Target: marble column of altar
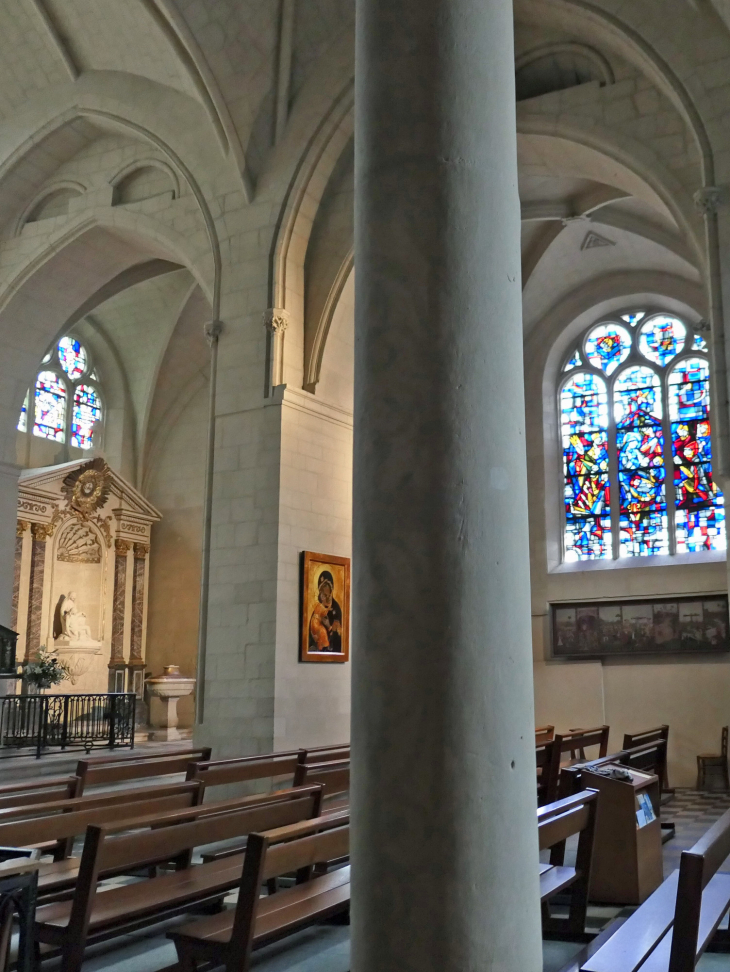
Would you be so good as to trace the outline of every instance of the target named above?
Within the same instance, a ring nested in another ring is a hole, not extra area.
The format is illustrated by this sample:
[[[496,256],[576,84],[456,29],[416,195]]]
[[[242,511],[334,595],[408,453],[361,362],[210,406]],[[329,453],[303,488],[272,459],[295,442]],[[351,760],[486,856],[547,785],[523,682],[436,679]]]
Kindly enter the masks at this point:
[[[31,527],[32,542],[30,570],[25,659],[28,660],[41,647],[41,627],[45,569],[46,543],[47,539],[51,534],[52,529],[49,524],[33,523]]]
[[[22,562],[23,536],[29,525],[28,521],[18,520],[16,530],[14,570],[12,599],[11,620],[10,626],[12,630],[17,631],[21,572]]]
[[[114,583],[112,621],[111,649],[109,665],[109,691],[125,692],[125,683],[126,663],[124,657],[124,633],[127,555],[131,547],[131,542],[117,538],[115,545]]]
[[[138,698],[142,700],[144,687],[144,660],[142,656],[145,588],[146,560],[149,548],[145,543],[134,543],[134,562],[132,584],[131,640],[130,649],[128,689],[135,692]]]

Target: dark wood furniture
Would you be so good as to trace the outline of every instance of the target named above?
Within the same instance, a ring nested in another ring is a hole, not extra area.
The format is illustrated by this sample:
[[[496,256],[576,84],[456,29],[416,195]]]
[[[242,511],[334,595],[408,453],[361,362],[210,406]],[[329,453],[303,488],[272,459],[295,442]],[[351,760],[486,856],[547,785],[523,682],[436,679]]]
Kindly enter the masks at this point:
[[[539,806],[544,806],[553,802],[557,799],[560,774],[560,749],[558,743],[554,739],[536,745],[537,797]]]
[[[568,733],[556,737],[561,739],[561,753],[569,753],[572,760],[579,759],[586,760],[586,749],[598,747],[597,759],[607,755],[610,726],[604,725],[587,729],[573,729]]]
[[[552,725],[543,725],[545,726],[536,727],[535,732],[535,740],[537,746],[553,740],[555,733],[555,727]]]
[[[588,790],[538,809],[537,814],[540,851],[564,844],[568,837],[579,834],[575,868],[552,864],[541,865],[540,882],[540,891],[543,908],[543,932],[582,939],[584,935],[593,852],[598,793],[594,790]],[[570,890],[570,905],[567,919],[559,919],[550,915],[549,900],[566,890]]]
[[[323,789],[323,813],[332,812],[342,809],[348,805],[349,801],[350,775],[350,760],[343,760],[334,762],[314,763],[301,763],[297,765],[294,777],[294,787],[317,785],[321,785]]]
[[[668,748],[669,725],[664,724],[654,728],[635,733],[625,733],[622,746],[624,751],[663,742],[664,761],[663,770],[660,777],[663,792],[669,789],[667,766]]]
[[[708,768],[719,768],[723,776],[724,786],[726,790],[730,789],[730,776],[728,772],[728,725],[722,728],[721,739],[721,752],[718,754],[699,754],[697,757],[697,766],[698,770],[697,783],[697,789],[700,790],[704,789],[706,782],[706,772]]]
[[[149,779],[173,775],[181,775],[187,772],[189,764],[195,759],[210,759],[211,749],[205,748],[180,751],[170,756],[156,754],[142,757],[99,757],[79,761],[75,772],[80,781],[75,795],[80,796],[91,786],[101,786],[110,787],[118,783]]]
[[[87,831],[72,901],[63,901],[42,905],[36,911],[35,932],[37,941],[61,952],[61,972],[79,972],[87,944],[110,939],[206,904],[220,903],[225,895],[240,883],[243,855],[198,865],[190,864],[194,848],[217,841],[247,836],[252,832],[283,826],[313,817],[319,810],[322,795],[317,787],[265,802],[253,797],[241,799],[257,801],[252,805],[215,813],[203,806],[164,815],[149,816],[105,826],[90,826]],[[145,869],[162,860],[176,862],[177,870],[129,885],[100,888],[102,876]]]
[[[291,785],[302,750],[294,750],[278,753],[212,761],[202,761],[190,763],[187,768],[186,780],[200,780],[207,789],[219,786],[265,781],[265,789],[269,789],[272,785]]]
[[[200,966],[224,966],[227,972],[248,972],[252,950],[282,938],[320,921],[348,911],[350,898],[350,867],[318,873],[327,862],[349,855],[349,816],[342,816],[328,817],[263,833],[251,834],[248,838],[236,909],[208,917],[168,932],[177,949],[180,972],[196,972]],[[266,898],[260,896],[261,885],[279,876],[297,872],[297,883]]]
[[[65,777],[51,777],[26,781],[0,786],[0,809],[37,804],[72,798],[79,795],[78,791],[79,781],[77,776],[67,776]]]
[[[31,972],[33,965],[32,935],[36,904],[37,872],[37,852],[28,849],[0,847],[0,972],[8,972],[10,965],[10,946],[14,915],[16,916],[19,930],[19,940],[17,961],[15,967],[16,972]]]
[[[730,853],[730,810],[689,850],[682,852],[679,869],[672,873],[641,907],[636,910],[580,968],[585,972],[693,972],[702,954],[712,946],[727,950],[730,945],[730,934],[726,931],[719,931],[719,925],[730,908],[730,874],[718,871]]]

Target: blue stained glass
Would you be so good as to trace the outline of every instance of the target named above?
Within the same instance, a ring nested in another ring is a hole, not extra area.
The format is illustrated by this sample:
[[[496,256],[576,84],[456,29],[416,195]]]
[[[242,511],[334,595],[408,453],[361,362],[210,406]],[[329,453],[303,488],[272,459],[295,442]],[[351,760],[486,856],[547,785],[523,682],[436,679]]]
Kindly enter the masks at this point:
[[[27,392],[24,399],[17,426],[17,430],[24,433],[27,432],[28,411],[29,403],[29,392]]]
[[[593,366],[600,369],[607,375],[611,375],[628,356],[630,352],[632,340],[630,334],[623,326],[615,324],[601,324],[590,332],[585,343],[585,352],[588,359]]]
[[[676,318],[660,315],[651,318],[643,324],[639,333],[639,348],[642,354],[650,361],[661,366],[668,364],[672,359],[684,349],[686,338],[686,329],[684,324]]]
[[[563,455],[565,519],[565,559],[572,562],[605,558],[611,556],[611,529],[608,442],[608,397],[605,382],[595,374],[577,373],[567,381],[561,392],[561,420]]]
[[[625,321],[633,327],[638,323],[646,316],[646,312],[642,311],[641,312],[629,313],[630,314],[621,315],[623,320]]]
[[[70,337],[63,337],[58,345],[58,355],[61,366],[70,379],[74,380],[80,377],[85,371],[87,364],[87,358],[86,353],[79,341]]]
[[[66,388],[62,381],[53,371],[42,371],[36,380],[34,409],[35,415],[33,431],[35,435],[60,442],[64,441],[66,398]]]
[[[71,434],[71,444],[77,448],[88,449],[92,447],[92,440],[95,423],[101,420],[102,411],[99,397],[93,386],[82,384],[77,387],[74,397],[73,416]]]
[[[708,352],[708,347],[706,341],[699,334],[695,334],[694,338],[694,342],[691,349],[693,351],[701,351]]]
[[[574,369],[574,368],[582,366],[582,362],[581,358],[580,353],[576,350],[570,359],[566,364],[563,370],[565,372],[567,372]]]
[[[705,358],[693,358],[680,362],[669,375],[669,413],[671,425],[676,514],[677,553],[722,550],[726,548],[724,497],[713,480],[711,441],[709,364]]]
[[[614,388],[614,415],[616,423],[620,512],[620,557],[669,554],[669,537],[665,485],[664,445],[662,425],[662,396],[660,378],[648,367],[630,367],[618,376]]]

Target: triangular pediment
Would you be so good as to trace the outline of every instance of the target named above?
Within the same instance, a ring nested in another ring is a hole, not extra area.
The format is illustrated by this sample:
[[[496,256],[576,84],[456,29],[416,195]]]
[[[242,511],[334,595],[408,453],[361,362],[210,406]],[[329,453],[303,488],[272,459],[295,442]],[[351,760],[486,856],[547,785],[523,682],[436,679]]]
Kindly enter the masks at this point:
[[[77,460],[52,466],[22,471],[19,477],[19,490],[21,495],[35,494],[47,501],[60,503],[65,507],[68,503],[68,486],[63,486],[73,474],[94,463],[102,473],[108,485],[108,497],[103,505],[106,512],[129,512],[149,521],[161,520],[161,514],[136,488],[102,460]]]

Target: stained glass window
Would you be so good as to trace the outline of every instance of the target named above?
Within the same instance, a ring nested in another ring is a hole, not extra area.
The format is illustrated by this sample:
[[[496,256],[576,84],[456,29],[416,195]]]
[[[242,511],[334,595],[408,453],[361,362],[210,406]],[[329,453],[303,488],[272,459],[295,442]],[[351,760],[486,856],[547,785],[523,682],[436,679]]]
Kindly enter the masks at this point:
[[[86,352],[78,340],[70,337],[63,337],[58,344],[58,356],[60,365],[71,380],[79,379],[86,369],[87,359]]]
[[[668,381],[674,474],[677,552],[726,549],[724,524],[724,496],[713,481],[711,445],[709,365],[707,359],[696,357],[681,362],[672,370]]]
[[[35,388],[34,415],[34,424],[33,431],[35,435],[60,442],[64,441],[65,427],[66,395],[66,387],[60,377],[51,371],[42,371],[37,378]]]
[[[706,339],[673,315],[635,310],[590,328],[578,350],[571,350],[564,364],[559,400],[561,432],[565,562],[608,560],[717,551],[726,549],[724,496],[713,480],[710,423],[710,369]]]
[[[611,555],[611,526],[608,447],[608,397],[605,383],[599,376],[588,373],[577,373],[567,381],[561,392],[561,415],[563,458],[565,519],[565,560],[572,561],[600,559]]]
[[[29,397],[29,393],[26,392],[17,426],[17,430],[21,432],[27,432]]]
[[[618,377],[614,386],[614,414],[616,425],[620,511],[620,557],[669,553],[668,519],[665,491],[664,438],[662,428],[662,396],[660,379],[649,367],[628,367]]]
[[[642,354],[650,361],[661,366],[666,365],[684,349],[686,338],[686,329],[684,324],[677,319],[669,316],[659,315],[651,318],[642,325],[639,334],[639,348]]]
[[[76,389],[74,397],[72,426],[71,431],[71,444],[79,448],[88,449],[92,447],[92,437],[94,424],[101,419],[102,412],[100,399],[95,389],[91,385],[81,384]]]
[[[589,333],[585,343],[585,352],[589,362],[596,368],[600,369],[607,375],[611,375],[628,356],[631,350],[632,340],[630,333],[622,326],[617,324],[607,323],[596,327]]]

